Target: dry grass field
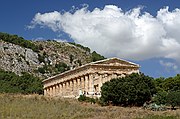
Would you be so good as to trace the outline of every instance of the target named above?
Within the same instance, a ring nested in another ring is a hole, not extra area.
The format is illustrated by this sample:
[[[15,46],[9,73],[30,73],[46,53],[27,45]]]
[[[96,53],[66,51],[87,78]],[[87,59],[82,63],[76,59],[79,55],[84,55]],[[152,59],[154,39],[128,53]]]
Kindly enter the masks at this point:
[[[42,96],[36,95],[22,95],[4,94],[0,94],[0,119],[180,119],[180,109],[172,111],[171,110],[165,111],[157,111],[143,110],[142,108],[136,107],[131,107],[133,108],[127,107],[128,108],[123,107],[109,106],[102,107],[96,104],[84,103],[76,101],[78,100],[70,99],[53,99]]]

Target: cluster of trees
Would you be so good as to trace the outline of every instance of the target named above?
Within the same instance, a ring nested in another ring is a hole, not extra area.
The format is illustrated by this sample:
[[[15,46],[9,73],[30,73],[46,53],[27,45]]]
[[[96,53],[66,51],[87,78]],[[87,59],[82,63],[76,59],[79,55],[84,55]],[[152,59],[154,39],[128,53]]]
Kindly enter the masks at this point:
[[[174,77],[166,78],[168,79],[162,78],[154,79],[151,77],[147,76],[143,74],[132,74],[125,77],[110,80],[109,82],[104,83],[102,87],[101,88],[101,95],[102,95],[100,99],[101,104],[106,105],[111,104],[115,105],[128,106],[141,106],[146,102],[154,102],[157,104],[171,105],[174,109],[175,106],[180,106],[180,75],[178,75]]]
[[[180,74],[178,74],[174,77],[165,78],[161,77],[154,80],[155,86],[156,84],[157,91],[156,95],[154,97],[154,101],[158,104],[162,104],[166,105],[168,104],[172,106],[173,108],[178,105],[180,106]]]
[[[58,62],[60,63],[55,64],[55,67],[58,71],[59,72],[61,73],[66,71],[70,69],[70,68],[67,64],[63,62]]]
[[[39,67],[37,71],[43,74],[48,73],[53,73],[51,72],[59,73],[66,72],[64,71],[70,70],[70,68],[67,64],[63,62],[58,62],[60,63],[56,63],[55,66],[50,65],[48,64],[49,65],[45,64],[43,67]]]
[[[105,57],[99,54],[94,51],[92,53],[92,62],[93,62],[105,59]]]
[[[0,69],[0,93],[15,93],[30,94],[34,93],[41,94],[43,93],[43,87],[42,82],[39,78],[35,77],[34,76],[29,74],[30,73],[22,73],[22,76],[19,76],[14,73]]]
[[[16,35],[12,35],[5,33],[0,32],[0,40],[1,40],[11,43],[22,46],[22,47],[29,48],[36,52],[39,52],[40,49],[42,49],[42,46],[38,46],[31,42],[32,41],[26,40],[23,38]]]

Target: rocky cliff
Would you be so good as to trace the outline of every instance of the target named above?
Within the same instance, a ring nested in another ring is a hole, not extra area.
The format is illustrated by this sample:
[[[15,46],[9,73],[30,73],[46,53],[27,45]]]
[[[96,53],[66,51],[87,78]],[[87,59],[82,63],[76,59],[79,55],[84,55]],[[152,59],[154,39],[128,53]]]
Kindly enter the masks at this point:
[[[89,49],[82,46],[80,47],[71,43],[64,42],[50,41],[52,40],[46,41],[29,41],[39,47],[38,51],[31,50],[33,49],[22,47],[24,46],[17,45],[13,43],[7,42],[1,38],[0,41],[0,68],[7,71],[11,71],[17,73],[15,74],[21,75],[22,72],[28,72],[43,79],[47,78],[56,74],[59,73],[63,72],[67,70],[72,69],[81,65],[91,62],[93,58],[93,56]]]

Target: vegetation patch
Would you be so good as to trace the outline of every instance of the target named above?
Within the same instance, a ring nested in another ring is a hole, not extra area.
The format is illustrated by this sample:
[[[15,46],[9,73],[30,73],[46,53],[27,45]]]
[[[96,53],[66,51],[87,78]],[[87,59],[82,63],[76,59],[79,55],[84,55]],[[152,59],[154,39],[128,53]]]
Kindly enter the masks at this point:
[[[146,101],[150,101],[153,95],[154,94],[156,93],[156,89],[154,84],[153,82],[153,78],[146,76],[143,74],[134,74],[134,73],[132,74],[121,78],[113,79],[107,82],[105,82],[101,88],[102,92],[101,93],[101,97],[100,99],[102,103],[106,105],[109,104],[125,106],[142,106]]]
[[[178,119],[180,115],[180,110],[169,111],[159,112],[144,110],[140,108],[136,107],[126,107],[109,106],[103,107],[96,105],[98,104],[83,103],[76,101],[78,100],[72,99],[54,99],[40,95],[28,95],[0,94],[0,119],[136,119]]]
[[[173,108],[171,109],[175,109],[175,107],[180,106],[180,74],[178,74],[174,77],[165,78],[161,78],[163,77],[155,79],[154,82],[156,86],[157,92],[155,96],[154,94],[153,100],[155,103],[170,106]]]
[[[22,46],[22,47],[29,48],[36,52],[39,52],[39,47],[35,45],[35,44],[28,40],[26,40],[23,38],[16,35],[12,35],[5,33],[0,32],[0,40],[4,40],[3,41],[11,43]]]
[[[22,76],[19,76],[14,73],[7,71],[3,71],[1,68],[0,70],[0,93],[15,93],[30,94],[34,93],[41,94],[43,93],[43,87],[42,83],[40,79],[29,74],[24,72],[23,74],[22,72]]]
[[[97,101],[93,98],[87,97],[84,95],[80,95],[80,98],[79,96],[78,101],[83,102],[90,102],[91,104],[95,104],[96,102]]]

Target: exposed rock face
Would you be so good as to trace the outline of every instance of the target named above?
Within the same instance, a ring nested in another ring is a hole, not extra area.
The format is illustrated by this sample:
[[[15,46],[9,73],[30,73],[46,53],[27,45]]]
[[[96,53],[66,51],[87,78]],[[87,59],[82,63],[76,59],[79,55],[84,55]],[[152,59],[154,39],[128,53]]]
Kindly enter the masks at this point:
[[[91,60],[91,53],[68,43],[52,41],[32,41],[37,45],[41,45],[42,49],[40,52],[34,52],[33,50],[9,43],[0,40],[0,68],[3,69],[7,71],[11,71],[19,75],[23,72],[28,72],[42,78],[46,78],[58,73],[55,68],[55,65],[59,63],[59,62],[63,62],[67,64],[71,69],[83,64],[89,63]],[[45,66],[47,71],[43,73],[38,71],[38,68],[44,68]]]
[[[24,48],[14,44],[8,43],[1,41],[0,44],[0,67],[5,70],[14,72],[15,73],[19,75],[23,72],[26,72],[33,73],[36,68],[40,65],[38,59],[38,54],[30,49]]]

